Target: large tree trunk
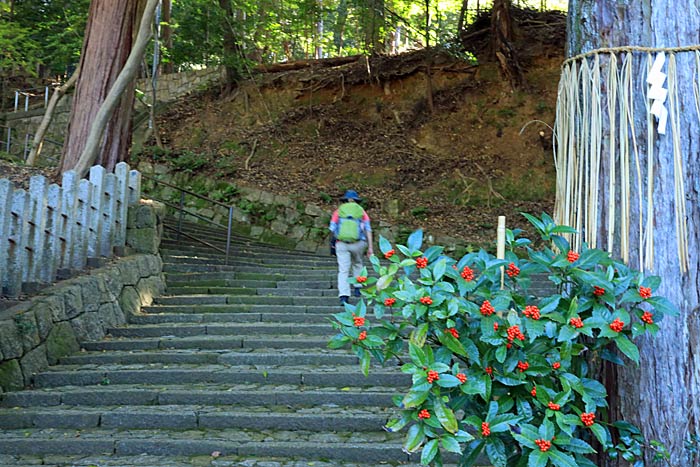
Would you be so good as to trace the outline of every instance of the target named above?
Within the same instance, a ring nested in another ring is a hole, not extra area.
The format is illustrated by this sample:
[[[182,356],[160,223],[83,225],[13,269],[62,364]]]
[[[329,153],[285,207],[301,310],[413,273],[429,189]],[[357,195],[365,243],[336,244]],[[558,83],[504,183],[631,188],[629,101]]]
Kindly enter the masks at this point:
[[[141,0],[93,0],[90,6],[89,15],[79,67],[80,73],[73,101],[70,121],[59,171],[64,172],[75,167],[84,148],[93,121],[106,96],[126,61],[131,50],[134,33],[135,20],[138,16]],[[126,159],[131,143],[131,118],[135,87],[131,85],[123,94],[117,110],[109,121],[99,149],[99,155],[95,163],[105,166],[110,172],[117,163]]]
[[[512,87],[520,86],[523,78],[523,73],[515,50],[512,45],[513,33],[510,11],[511,0],[494,0],[491,16],[491,38],[493,51],[499,62],[503,76],[508,79]]]
[[[172,5],[171,0],[163,0],[162,5],[162,28],[161,32],[162,38],[162,47],[169,52],[173,50],[172,29],[170,25],[172,21]],[[162,62],[162,74],[169,74],[174,72],[174,65],[170,53],[167,54],[169,60]]]
[[[233,29],[235,22],[235,15],[231,0],[219,0],[219,6],[224,10],[224,23],[223,27],[224,33],[223,41],[224,55],[225,81],[225,92],[230,93],[236,86],[241,77],[235,63],[242,59],[242,52],[241,45]]]
[[[678,127],[686,191],[680,202],[687,204],[688,271],[683,273],[677,249],[674,210],[674,195],[673,132],[669,125],[665,135],[654,135],[652,148],[654,176],[653,195],[653,226],[654,242],[653,273],[662,277],[663,281],[659,294],[667,297],[681,309],[680,317],[667,319],[660,323],[662,329],[655,338],[639,339],[641,365],[617,368],[617,377],[613,376],[608,382],[613,392],[611,400],[620,402],[612,409],[640,427],[647,439],[657,439],[666,444],[671,452],[671,465],[680,467],[698,465],[698,460],[690,461],[683,443],[692,435],[700,435],[700,294],[699,289],[700,253],[700,210],[696,207],[700,189],[700,137],[693,86],[695,53],[681,52],[676,55],[680,118]],[[637,45],[653,47],[673,47],[697,44],[699,39],[700,17],[696,11],[680,11],[687,7],[674,0],[598,0],[570,0],[568,52],[570,56],[602,47]],[[636,54],[632,72],[635,114],[631,125],[639,150],[639,166],[646,169],[648,157],[646,103],[642,90],[646,89],[647,62],[645,54]],[[612,195],[608,190],[612,165],[603,157],[599,193],[594,195],[600,206],[607,206]],[[599,231],[587,233],[602,246],[608,243],[608,210],[600,209],[598,218]],[[629,264],[639,268],[643,248],[636,233],[629,235]],[[631,184],[632,200],[639,196],[646,203],[646,171],[642,171],[642,191],[633,177]],[[608,154],[611,143],[609,121],[603,119],[602,146],[603,154]],[[637,225],[641,216],[645,216],[635,201],[631,206],[630,225]],[[619,219],[614,218],[616,245],[620,245]],[[604,84],[601,89],[603,105],[607,105],[608,89]],[[605,70],[609,66],[608,54],[600,56]],[[617,257],[622,253],[617,246],[612,251]],[[651,456],[647,455],[647,465],[652,465]],[[587,141],[586,135],[577,135]]]

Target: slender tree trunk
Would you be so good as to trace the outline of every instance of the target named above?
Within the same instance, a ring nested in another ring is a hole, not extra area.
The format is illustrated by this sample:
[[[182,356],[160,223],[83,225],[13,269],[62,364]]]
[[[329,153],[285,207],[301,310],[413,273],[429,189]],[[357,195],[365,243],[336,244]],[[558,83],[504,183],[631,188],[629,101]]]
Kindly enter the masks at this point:
[[[463,0],[462,3],[458,19],[457,30],[457,35],[459,36],[464,28],[464,24],[468,10],[468,6],[469,0]]]
[[[493,6],[491,17],[491,32],[492,48],[500,64],[503,76],[507,78],[513,87],[517,87],[522,83],[523,75],[516,53],[512,45],[513,31],[510,12],[510,6],[511,0],[495,0]]]
[[[75,167],[84,148],[93,122],[98,111],[129,56],[133,41],[135,19],[138,13],[140,0],[93,0],[90,5],[89,15],[79,67],[80,73],[73,101],[70,120],[59,171],[64,172]],[[98,152],[99,156],[95,163],[102,165],[111,172],[117,163],[126,159],[131,143],[131,117],[134,94],[133,82],[123,93],[117,110],[112,116],[107,125]]]
[[[700,275],[700,211],[697,207],[700,190],[700,137],[693,85],[695,74],[695,55],[691,52],[676,53],[680,113],[678,128],[686,191],[680,202],[687,205],[687,216],[689,264],[688,273],[681,272],[677,248],[674,209],[674,195],[673,132],[669,126],[665,135],[654,135],[653,148],[647,146],[646,104],[643,92],[646,88],[646,56],[636,61],[632,76],[636,96],[634,102],[635,112],[630,130],[636,137],[641,167],[646,169],[650,151],[654,170],[653,203],[653,232],[654,244],[653,273],[662,277],[663,281],[659,294],[667,297],[681,309],[680,317],[666,319],[660,323],[661,330],[655,338],[639,339],[641,365],[621,367],[607,381],[611,396],[612,410],[621,413],[624,418],[640,426],[646,438],[664,442],[671,452],[671,465],[680,467],[699,466],[697,454],[694,460],[690,459],[684,445],[691,435],[700,436]],[[570,0],[568,31],[568,52],[569,56],[603,47],[641,45],[652,47],[673,47],[697,44],[700,18],[695,5],[686,11],[676,0],[650,0],[642,2],[635,0]],[[613,195],[607,189],[613,167],[604,160],[601,170],[599,205],[606,206]],[[630,264],[638,267],[642,246],[637,235],[630,235]],[[611,147],[609,122],[603,121],[603,154]],[[636,225],[644,214],[632,203],[630,225]],[[634,181],[631,186],[633,200],[638,196],[647,202],[646,187],[639,191]],[[603,226],[596,234],[600,245],[607,244],[608,231]],[[607,226],[608,213],[601,208],[597,225]],[[602,100],[606,102],[608,89],[602,85]],[[607,67],[609,55],[601,55],[602,64]],[[645,465],[652,465],[651,456],[648,452]],[[614,219],[616,231],[620,232],[618,219]]]
[[[230,93],[236,86],[241,77],[235,63],[242,58],[242,48],[233,28],[235,23],[235,16],[231,0],[219,0],[219,6],[224,10],[224,40],[223,44],[224,50],[224,65],[226,76],[225,83],[226,93]]]
[[[168,53],[167,55],[169,59],[162,64],[162,74],[169,74],[174,72],[174,65],[172,61],[171,52],[173,48],[172,30],[170,25],[172,20],[172,5],[171,0],[163,0],[162,5],[162,24],[161,28],[162,40],[162,46]]]

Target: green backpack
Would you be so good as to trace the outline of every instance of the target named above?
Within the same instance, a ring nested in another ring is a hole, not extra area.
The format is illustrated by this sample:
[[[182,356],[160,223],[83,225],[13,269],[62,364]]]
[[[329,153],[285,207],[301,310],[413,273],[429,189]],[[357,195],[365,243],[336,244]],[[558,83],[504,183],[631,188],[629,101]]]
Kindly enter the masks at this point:
[[[364,214],[364,210],[359,204],[351,202],[342,204],[338,209],[339,223],[337,239],[346,242],[355,242],[360,239],[361,223]]]

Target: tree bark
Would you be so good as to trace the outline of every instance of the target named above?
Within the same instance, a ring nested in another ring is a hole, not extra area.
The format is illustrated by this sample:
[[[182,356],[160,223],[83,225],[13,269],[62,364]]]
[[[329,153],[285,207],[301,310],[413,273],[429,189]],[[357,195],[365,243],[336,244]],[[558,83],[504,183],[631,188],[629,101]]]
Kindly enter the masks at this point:
[[[33,166],[40,154],[43,147],[44,138],[52,120],[54,111],[61,97],[77,82],[80,70],[77,68],[67,82],[55,90],[51,98],[48,103],[47,107],[41,122],[35,133],[31,149],[26,161],[26,165]]]
[[[468,9],[468,4],[469,0],[463,0],[462,3],[458,19],[457,30],[457,37],[461,37],[461,33],[464,28],[464,24],[466,17],[466,16]]]
[[[510,0],[494,0],[491,16],[491,32],[492,48],[499,62],[503,76],[506,77],[514,88],[522,85],[523,73],[518,60],[517,54],[512,45],[513,32],[510,11]]]
[[[162,5],[162,47],[169,52],[173,50],[172,30],[170,24],[172,20],[172,5],[171,0],[163,0]],[[168,60],[162,63],[162,74],[169,74],[174,72],[174,67],[170,53],[167,54]]]
[[[655,252],[652,272],[664,279],[658,294],[665,296],[680,308],[680,317],[666,319],[660,323],[661,330],[655,338],[638,339],[641,357],[640,366],[617,367],[617,374],[607,380],[612,402],[611,412],[618,412],[627,420],[638,425],[647,439],[655,439],[665,443],[671,454],[671,466],[699,466],[697,454],[694,461],[688,458],[685,443],[691,435],[700,435],[700,296],[698,284],[700,280],[700,212],[696,205],[700,192],[700,139],[693,87],[695,69],[693,53],[683,52],[676,55],[680,113],[679,131],[686,192],[689,263],[688,273],[681,273],[676,243],[676,230],[674,226],[674,180],[672,131],[668,127],[666,135],[656,135],[653,149],[655,180],[653,194]],[[697,44],[700,18],[696,11],[685,14],[676,0],[652,0],[641,2],[634,0],[570,0],[568,26],[568,52],[570,56],[603,47],[638,45],[653,47],[673,47]],[[646,104],[642,90],[648,86],[645,82],[635,82],[635,114],[630,131],[636,134],[641,167],[646,167],[649,150],[647,146]],[[601,206],[606,206],[613,195],[606,190],[612,174],[610,164],[604,161],[601,171],[599,201]],[[630,235],[630,264],[637,267],[642,246],[637,235]],[[598,221],[601,228],[595,234],[600,245],[607,244],[607,213],[602,209]],[[646,55],[643,60],[637,58],[632,76],[637,81],[646,76]],[[611,145],[609,122],[603,121],[603,154]],[[631,184],[632,200],[639,196],[646,201],[645,186],[640,194],[635,181]],[[642,214],[634,205],[631,214],[631,225],[637,225]],[[601,90],[603,102],[607,99],[607,90],[604,85]],[[646,453],[646,465],[652,465],[651,452]],[[607,66],[609,56],[601,55],[601,61]],[[607,465],[618,465],[610,460]]]
[[[155,10],[160,0],[148,0],[141,21],[135,43],[122,70],[117,77],[94,118],[83,150],[74,168],[79,175],[85,175],[98,158],[101,140],[110,134],[105,131],[116,110],[119,106],[117,115],[126,113],[125,95],[131,94],[131,98],[128,102],[129,117],[133,106],[133,94],[134,82],[147,45],[151,36],[151,26]],[[131,139],[130,124],[128,134],[121,136],[130,143]],[[111,165],[101,164],[111,171],[116,163],[126,158],[122,158]]]
[[[242,58],[242,51],[240,43],[234,31],[233,26],[235,23],[235,15],[231,0],[219,0],[219,6],[224,10],[224,22],[223,26],[224,36],[223,40],[224,54],[225,82],[225,91],[227,94],[233,91],[241,77],[235,63]]]
[[[60,173],[73,169],[76,165],[85,147],[92,124],[109,91],[126,62],[133,42],[134,20],[139,10],[139,0],[93,0],[90,5],[89,15],[79,67],[81,71],[74,96],[67,136],[59,169]],[[131,141],[131,115],[133,104],[134,89],[132,84],[124,92],[119,103],[119,109],[109,121],[98,151],[99,157],[95,162],[111,171],[118,162],[126,159]]]

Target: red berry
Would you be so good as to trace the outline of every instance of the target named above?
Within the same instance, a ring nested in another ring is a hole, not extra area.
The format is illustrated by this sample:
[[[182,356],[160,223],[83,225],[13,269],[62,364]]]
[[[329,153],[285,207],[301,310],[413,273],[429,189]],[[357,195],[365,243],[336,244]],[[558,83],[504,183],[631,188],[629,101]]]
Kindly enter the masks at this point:
[[[529,364],[526,360],[525,362],[519,361],[517,365],[517,369],[518,368],[520,372],[522,372],[526,371],[529,367]]]
[[[364,326],[365,322],[365,317],[353,316],[353,320],[354,326],[359,327]]]
[[[651,289],[647,287],[641,287],[640,285],[639,289],[639,293],[641,297],[641,298],[646,299],[650,298],[652,295]]]
[[[474,273],[472,269],[467,266],[465,266],[461,272],[461,276],[465,281],[469,281],[473,280],[474,276]]]
[[[538,439],[534,441],[541,451],[544,452],[548,451],[551,447],[551,441],[549,441],[542,439]]]
[[[581,420],[587,428],[593,425],[594,423],[595,418],[595,414],[593,413],[582,413],[580,416]]]
[[[428,383],[432,384],[434,381],[439,380],[439,374],[438,372],[433,370],[429,370],[427,375],[427,379]]]
[[[451,334],[451,335],[457,339],[459,338],[459,334],[457,330],[454,328],[448,328],[445,330]]]
[[[427,267],[428,261],[429,260],[425,257],[420,257],[415,260],[417,269],[421,269]]]
[[[390,249],[392,250],[387,251],[384,255],[386,259],[387,259],[391,258],[395,253],[395,251],[394,249]]]
[[[491,375],[493,374],[493,370],[492,367],[486,367],[484,371],[488,374]]]
[[[428,410],[424,409],[419,412],[418,417],[420,419],[429,419],[431,416]]]
[[[495,308],[492,306],[488,300],[485,300],[482,304],[480,308],[480,310],[481,314],[485,316],[489,316],[493,314],[495,312]]]
[[[506,272],[507,275],[512,278],[518,276],[520,272],[520,270],[514,263],[510,263]]]
[[[614,318],[616,319],[609,325],[610,329],[616,332],[621,332],[625,325],[625,323],[618,318]]]
[[[567,254],[567,260],[568,262],[573,263],[578,260],[580,256],[577,252],[570,250]]]
[[[556,404],[551,401],[548,404],[548,408],[552,410],[556,411],[560,410],[560,405],[558,404]]]
[[[555,370],[558,370],[561,366],[560,362],[555,362],[552,364],[552,368]]]
[[[538,307],[533,305],[529,306],[526,306],[524,311],[523,313],[525,316],[530,318],[534,320],[539,320],[540,318],[540,311]]]
[[[431,305],[433,302],[432,298],[429,296],[425,296],[419,299],[420,303],[424,304],[425,305]]]
[[[456,376],[456,377],[460,382],[461,383],[465,383],[467,380],[467,376],[463,373],[458,373]]]
[[[601,296],[605,294],[605,289],[601,287],[597,286],[594,286],[593,294],[596,296]]]
[[[532,396],[532,397],[536,397],[537,393],[537,391],[536,387],[533,386],[532,390],[530,392]]]
[[[647,324],[653,324],[653,316],[651,312],[647,311],[643,313],[641,317],[641,320]]]
[[[516,339],[523,341],[525,338],[518,325],[515,325],[510,327],[507,330],[507,335],[509,342],[513,342]]]
[[[359,341],[365,340],[367,336],[367,332],[365,331],[363,331],[359,334],[358,339]]]
[[[576,328],[582,328],[584,325],[580,317],[574,317],[569,320],[570,325]]]
[[[493,326],[494,330],[494,331],[498,331],[499,326],[498,322],[494,322]]]
[[[392,297],[384,300],[384,305],[388,307],[389,307],[393,306],[396,302],[396,299]]]
[[[491,434],[490,427],[488,422],[482,422],[481,427],[482,436],[486,437],[490,435]]]
[[[356,279],[358,283],[363,283],[367,281],[367,277],[365,276],[357,276]]]

